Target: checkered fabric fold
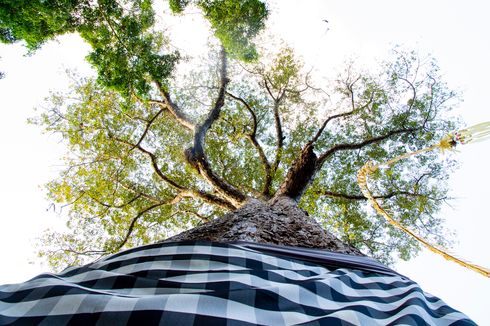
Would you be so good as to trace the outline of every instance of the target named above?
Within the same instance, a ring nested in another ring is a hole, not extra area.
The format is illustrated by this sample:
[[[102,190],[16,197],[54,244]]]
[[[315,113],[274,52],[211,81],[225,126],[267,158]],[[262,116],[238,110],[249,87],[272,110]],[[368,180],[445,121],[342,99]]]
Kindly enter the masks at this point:
[[[148,325],[321,325],[475,325],[467,316],[449,307],[441,300],[422,291],[416,283],[367,258],[348,256],[316,250],[307,250],[242,243],[230,244],[203,242],[160,243],[136,248],[110,256],[85,266],[68,269],[59,274],[42,274],[24,283],[0,286],[0,324],[83,325],[123,325],[127,324]],[[335,267],[336,256],[340,264]]]

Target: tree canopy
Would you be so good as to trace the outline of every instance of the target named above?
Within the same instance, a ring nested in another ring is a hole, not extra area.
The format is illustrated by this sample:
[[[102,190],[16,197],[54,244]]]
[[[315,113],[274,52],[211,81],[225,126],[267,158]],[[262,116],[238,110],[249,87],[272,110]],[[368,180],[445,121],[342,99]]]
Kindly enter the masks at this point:
[[[61,134],[67,146],[66,169],[46,187],[50,199],[69,208],[69,233],[46,233],[42,253],[55,268],[83,262],[85,258],[115,252],[123,248],[154,242],[238,208],[249,198],[268,200],[282,196],[291,197],[328,230],[346,242],[388,263],[396,253],[405,260],[417,252],[418,244],[387,223],[368,206],[357,185],[356,172],[368,160],[382,161],[410,150],[420,149],[435,142],[456,126],[446,113],[457,94],[447,88],[433,59],[419,57],[410,52],[397,51],[392,58],[367,72],[347,63],[343,73],[335,77],[330,89],[317,85],[291,48],[258,48],[253,40],[266,26],[268,6],[260,0],[170,1],[164,4],[176,15],[185,15],[188,10],[200,10],[216,38],[211,41],[209,59],[186,62],[180,53],[171,49],[171,42],[155,17],[156,6],[149,0],[119,1],[21,1],[0,0],[0,33],[2,42],[23,41],[32,52],[46,41],[64,33],[77,32],[93,47],[87,59],[97,71],[97,79],[79,79],[69,94],[54,94],[49,101],[49,109],[33,121],[46,131]],[[442,219],[435,214],[447,198],[446,178],[455,162],[427,153],[380,172],[371,188],[396,219],[442,245],[446,244]]]

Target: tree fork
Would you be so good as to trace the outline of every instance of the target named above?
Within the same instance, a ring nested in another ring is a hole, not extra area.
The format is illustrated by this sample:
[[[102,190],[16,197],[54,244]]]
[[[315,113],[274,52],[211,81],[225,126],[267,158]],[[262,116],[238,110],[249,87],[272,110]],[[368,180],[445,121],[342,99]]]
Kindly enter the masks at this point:
[[[216,120],[219,118],[221,110],[225,103],[226,87],[230,80],[227,77],[227,55],[225,50],[222,46],[220,53],[220,86],[218,94],[212,109],[208,114],[205,120],[199,125],[195,129],[193,146],[185,150],[184,154],[187,162],[197,170],[199,174],[205,178],[216,190],[220,194],[236,208],[240,207],[247,198],[244,194],[232,185],[227,183],[214,172],[207,159],[204,148],[206,134]]]
[[[203,176],[205,180],[209,182],[216,190],[219,194],[223,196],[225,200],[229,202],[235,208],[240,207],[247,198],[245,195],[233,186],[228,184],[217,175],[213,172],[205,155],[203,151],[201,152],[196,152],[195,147],[189,148],[184,151],[184,155],[187,161],[192,167],[196,169],[199,174]]]

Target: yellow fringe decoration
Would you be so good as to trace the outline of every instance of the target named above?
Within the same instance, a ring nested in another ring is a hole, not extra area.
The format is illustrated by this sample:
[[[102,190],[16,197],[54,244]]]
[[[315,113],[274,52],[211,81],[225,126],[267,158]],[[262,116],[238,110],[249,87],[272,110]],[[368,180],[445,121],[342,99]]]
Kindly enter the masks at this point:
[[[438,149],[443,151],[453,149],[458,143],[463,144],[471,142],[480,141],[486,138],[490,138],[490,122],[485,122],[447,135],[437,144],[418,151],[406,153],[396,157],[381,164],[375,164],[369,161],[358,171],[357,177],[359,186],[363,195],[367,198],[378,213],[386,218],[387,222],[414,238],[421,243],[431,251],[442,256],[446,259],[490,278],[490,269],[485,268],[462,259],[458,258],[444,250],[436,247],[420,236],[394,219],[390,215],[376,200],[369,189],[367,184],[368,176],[380,168],[380,166],[390,166],[403,159],[423,153]]]

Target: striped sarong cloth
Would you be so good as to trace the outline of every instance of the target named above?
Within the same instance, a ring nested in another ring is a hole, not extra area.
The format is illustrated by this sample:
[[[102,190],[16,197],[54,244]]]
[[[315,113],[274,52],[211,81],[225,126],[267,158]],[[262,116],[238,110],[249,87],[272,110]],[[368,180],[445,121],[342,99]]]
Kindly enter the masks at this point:
[[[81,267],[72,267],[59,274],[42,274],[24,283],[0,286],[0,325],[39,325],[213,325],[453,325],[476,325],[468,317],[446,305],[443,301],[423,291],[416,283],[369,258],[346,255],[317,250],[247,243],[230,244],[194,241],[190,242],[163,243],[139,247],[110,256]]]

